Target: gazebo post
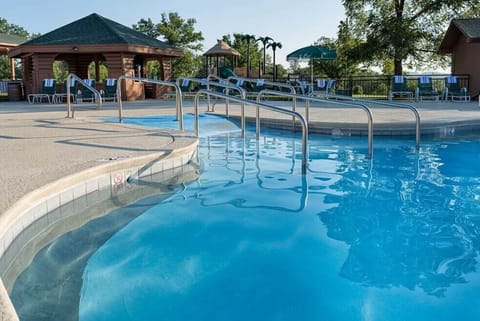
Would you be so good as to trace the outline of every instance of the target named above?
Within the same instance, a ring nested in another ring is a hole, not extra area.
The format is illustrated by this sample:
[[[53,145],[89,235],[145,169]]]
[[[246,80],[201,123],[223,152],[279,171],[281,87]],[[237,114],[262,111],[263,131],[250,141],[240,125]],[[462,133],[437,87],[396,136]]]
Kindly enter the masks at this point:
[[[15,58],[10,58],[9,60],[10,64],[10,68],[11,78],[12,80],[16,80],[15,66],[14,59]]]

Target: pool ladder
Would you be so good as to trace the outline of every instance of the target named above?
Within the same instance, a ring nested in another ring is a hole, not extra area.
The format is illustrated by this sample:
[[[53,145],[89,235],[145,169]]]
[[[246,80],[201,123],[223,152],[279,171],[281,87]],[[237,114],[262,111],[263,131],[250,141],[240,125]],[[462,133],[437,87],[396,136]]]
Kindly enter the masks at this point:
[[[307,170],[308,154],[308,125],[304,117],[298,112],[278,107],[257,101],[249,100],[246,99],[246,93],[244,89],[236,85],[225,83],[221,84],[215,82],[205,81],[204,84],[209,85],[213,85],[231,90],[235,89],[240,93],[240,97],[229,95],[226,93],[204,89],[199,90],[194,97],[194,131],[196,136],[199,137],[199,108],[198,108],[200,97],[205,94],[208,97],[213,97],[225,99],[227,101],[233,101],[239,103],[241,107],[241,124],[242,136],[245,136],[245,105],[252,105],[257,108],[256,117],[256,139],[259,140],[259,131],[260,127],[259,110],[260,108],[264,109],[289,115],[298,119],[302,128],[302,160],[301,171],[302,175],[305,175]]]

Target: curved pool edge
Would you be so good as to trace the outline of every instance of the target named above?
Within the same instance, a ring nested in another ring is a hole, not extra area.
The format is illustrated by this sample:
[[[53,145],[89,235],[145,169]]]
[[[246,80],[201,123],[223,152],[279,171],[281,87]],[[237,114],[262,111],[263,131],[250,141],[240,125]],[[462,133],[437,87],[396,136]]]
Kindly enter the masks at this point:
[[[117,160],[89,168],[74,174],[69,175],[43,186],[25,195],[0,215],[0,259],[18,235],[38,219],[47,215],[52,211],[76,199],[98,190],[106,188],[110,188],[113,194],[116,190],[123,188],[130,176],[142,177],[182,166],[191,161],[195,157],[198,140],[194,139],[190,144],[175,149],[170,152],[160,152]],[[0,312],[2,316],[2,321],[20,321],[8,294],[7,290],[0,276]]]

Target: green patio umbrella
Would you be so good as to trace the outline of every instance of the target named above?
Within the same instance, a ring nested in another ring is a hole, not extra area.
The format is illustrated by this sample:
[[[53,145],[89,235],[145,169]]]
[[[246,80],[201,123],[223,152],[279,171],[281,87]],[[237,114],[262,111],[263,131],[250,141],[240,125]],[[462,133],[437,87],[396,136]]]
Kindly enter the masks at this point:
[[[320,46],[312,45],[298,49],[291,53],[287,55],[287,61],[309,61],[311,66],[311,82],[313,85],[313,60],[335,60],[337,57],[336,51],[328,49],[328,48]]]

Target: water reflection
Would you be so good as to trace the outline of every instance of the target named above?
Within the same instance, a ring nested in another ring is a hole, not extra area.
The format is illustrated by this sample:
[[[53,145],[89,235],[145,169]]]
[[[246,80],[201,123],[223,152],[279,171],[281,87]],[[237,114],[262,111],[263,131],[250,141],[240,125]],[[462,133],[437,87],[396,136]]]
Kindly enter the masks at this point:
[[[442,144],[422,150],[419,159],[408,150],[399,148],[376,150],[376,156],[381,162],[374,161],[368,191],[358,184],[354,172],[346,171],[341,180],[330,188],[340,191],[349,191],[341,195],[329,195],[324,201],[338,205],[318,214],[328,229],[328,236],[346,243],[350,246],[347,257],[339,273],[344,277],[367,286],[386,288],[400,286],[413,290],[419,287],[426,293],[439,297],[444,296],[447,288],[453,284],[465,283],[467,274],[475,271],[479,247],[479,231],[480,205],[474,201],[480,194],[479,186],[480,177],[460,176],[458,171],[446,170],[445,164],[450,164],[452,156],[451,152],[444,152],[453,146],[463,156],[471,148],[470,143],[461,147],[455,144],[449,145]],[[475,168],[475,157],[468,161],[464,158],[463,168]]]

